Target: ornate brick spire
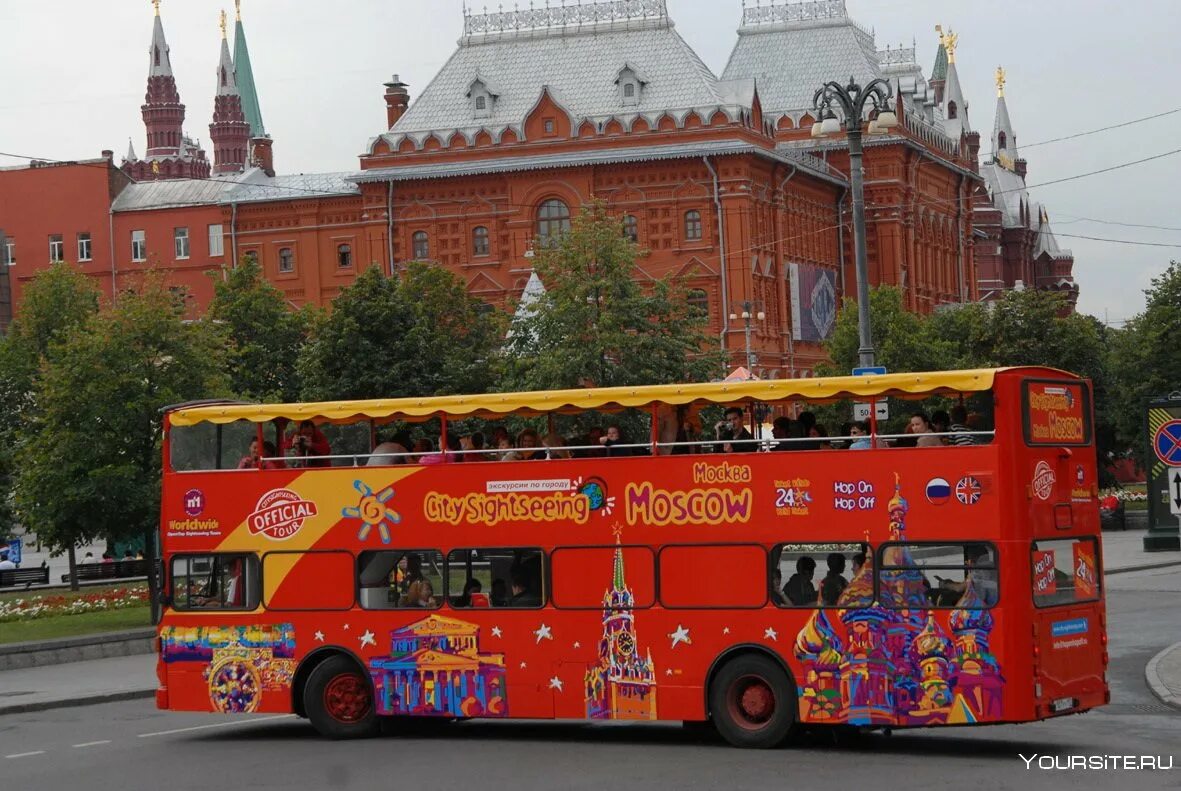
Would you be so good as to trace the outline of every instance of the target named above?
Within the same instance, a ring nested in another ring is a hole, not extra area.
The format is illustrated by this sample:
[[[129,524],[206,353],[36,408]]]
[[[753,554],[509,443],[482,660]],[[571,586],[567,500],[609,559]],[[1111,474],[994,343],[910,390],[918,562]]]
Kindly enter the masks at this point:
[[[213,121],[210,125],[210,133],[214,148],[214,159],[213,174],[242,172],[246,165],[250,136],[250,126],[245,117],[226,35],[226,16],[223,10],[220,23],[222,35],[220,59],[218,67]]]

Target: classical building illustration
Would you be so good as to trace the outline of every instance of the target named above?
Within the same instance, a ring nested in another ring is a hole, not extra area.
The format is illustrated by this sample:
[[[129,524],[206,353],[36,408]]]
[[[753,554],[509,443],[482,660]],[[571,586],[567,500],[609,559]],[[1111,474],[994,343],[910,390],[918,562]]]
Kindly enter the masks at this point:
[[[378,713],[384,715],[430,715],[464,717],[494,717],[508,715],[504,654],[480,652],[479,626],[457,619],[431,615],[425,618],[390,632],[390,655],[371,659],[369,663]]]
[[[612,583],[603,596],[602,634],[598,644],[598,661],[589,666],[584,677],[586,713],[589,718],[606,719],[657,719],[657,690],[656,673],[650,650],[645,651],[639,643],[635,629],[634,598],[631,589],[626,585],[623,552],[618,542],[614,554]]]

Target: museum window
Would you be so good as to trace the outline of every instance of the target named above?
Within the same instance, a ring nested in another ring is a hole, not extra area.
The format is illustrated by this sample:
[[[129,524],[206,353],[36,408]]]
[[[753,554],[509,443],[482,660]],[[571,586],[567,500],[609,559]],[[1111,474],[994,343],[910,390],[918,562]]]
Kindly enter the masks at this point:
[[[429,258],[430,252],[429,235],[424,231],[416,231],[412,237],[412,244],[413,258],[417,260],[425,260]]]
[[[557,199],[550,199],[541,204],[537,213],[537,236],[540,243],[543,247],[555,247],[563,236],[568,233],[571,227],[570,211],[565,203]]]
[[[221,224],[209,224],[208,229],[209,257],[220,257],[224,255],[224,251],[223,228]]]
[[[174,229],[174,237],[175,257],[178,259],[188,259],[190,256],[189,232],[187,227],[179,227]]]
[[[77,243],[78,259],[80,262],[92,260],[92,241],[91,234],[87,232],[77,234]]]
[[[488,256],[490,253],[490,248],[489,233],[487,227],[483,226],[477,226],[473,231],[472,235],[473,241],[473,254],[476,256]]]
[[[143,230],[132,230],[132,262],[142,262],[146,261],[146,232]]]
[[[623,222],[623,234],[624,238],[633,243],[638,243],[638,221],[635,215],[624,215]]]
[[[703,236],[701,215],[699,211],[695,210],[690,210],[684,214],[684,237],[686,241],[700,241]]]
[[[707,292],[701,289],[690,289],[687,295],[687,303],[691,310],[697,311],[704,316],[708,316],[709,310],[709,298]]]
[[[338,244],[337,252],[338,264],[338,268],[346,268],[352,266],[352,254],[351,247],[348,243]]]
[[[294,271],[294,253],[292,248],[288,247],[279,248],[278,259],[278,271],[281,273],[290,273]]]
[[[64,244],[62,235],[57,234],[49,236],[49,262],[56,263],[64,261]]]

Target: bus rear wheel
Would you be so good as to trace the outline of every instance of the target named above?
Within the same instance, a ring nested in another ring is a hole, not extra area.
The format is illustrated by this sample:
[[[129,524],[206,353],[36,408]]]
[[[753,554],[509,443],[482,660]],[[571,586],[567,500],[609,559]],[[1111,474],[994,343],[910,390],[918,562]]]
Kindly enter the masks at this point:
[[[376,716],[371,683],[351,659],[343,656],[332,656],[316,666],[309,677],[304,690],[304,708],[311,723],[321,735],[334,739],[366,738],[378,733],[378,721]]]
[[[738,657],[726,663],[715,675],[710,685],[709,696],[711,718],[718,731],[726,741],[735,746],[747,748],[773,748],[783,743],[794,730],[796,717],[796,691],[784,671],[771,658],[755,655]]]

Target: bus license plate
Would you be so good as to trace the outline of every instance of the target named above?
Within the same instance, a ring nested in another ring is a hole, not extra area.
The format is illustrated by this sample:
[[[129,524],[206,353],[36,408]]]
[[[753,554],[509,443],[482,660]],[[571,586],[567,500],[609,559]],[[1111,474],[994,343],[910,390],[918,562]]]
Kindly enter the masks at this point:
[[[1061,698],[1053,701],[1052,706],[1052,710],[1055,712],[1061,712],[1074,708],[1075,702],[1073,698]]]

